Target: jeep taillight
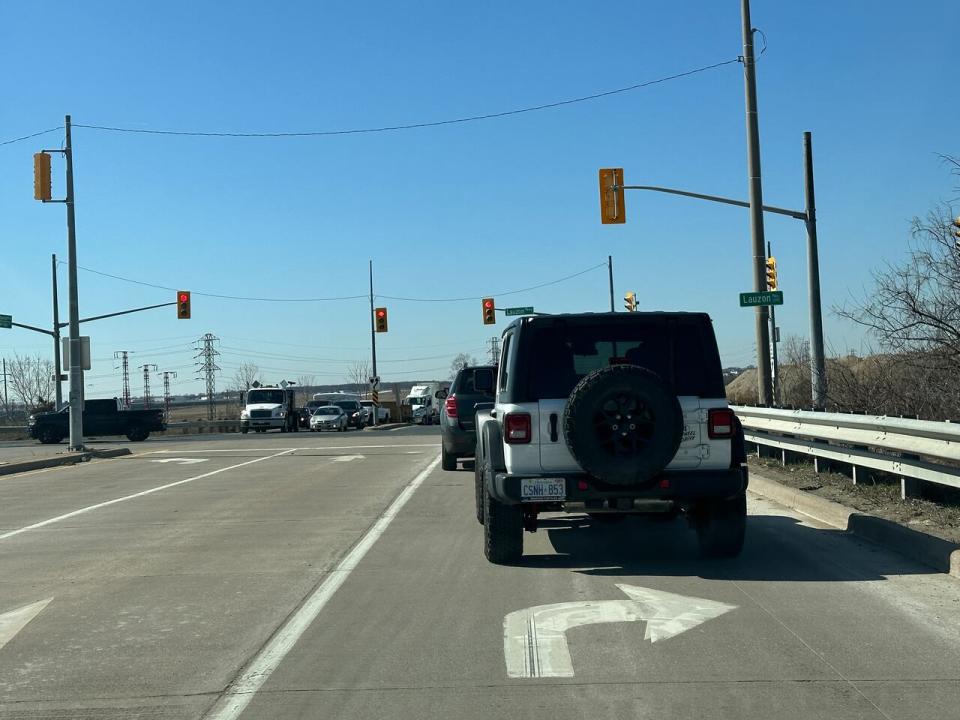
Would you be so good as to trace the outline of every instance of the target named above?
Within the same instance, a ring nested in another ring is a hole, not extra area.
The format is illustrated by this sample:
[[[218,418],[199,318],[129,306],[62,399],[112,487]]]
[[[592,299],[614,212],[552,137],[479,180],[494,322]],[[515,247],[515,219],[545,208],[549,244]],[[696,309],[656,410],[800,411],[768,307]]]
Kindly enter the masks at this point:
[[[727,408],[715,408],[709,410],[708,417],[708,437],[711,439],[728,439],[733,437],[734,431],[734,412]]]
[[[455,395],[451,395],[446,398],[445,403],[445,410],[448,416],[448,417],[455,418],[458,416],[458,412],[456,400]]]
[[[504,421],[504,441],[509,444],[531,443],[531,416],[526,413],[510,413],[505,416]]]

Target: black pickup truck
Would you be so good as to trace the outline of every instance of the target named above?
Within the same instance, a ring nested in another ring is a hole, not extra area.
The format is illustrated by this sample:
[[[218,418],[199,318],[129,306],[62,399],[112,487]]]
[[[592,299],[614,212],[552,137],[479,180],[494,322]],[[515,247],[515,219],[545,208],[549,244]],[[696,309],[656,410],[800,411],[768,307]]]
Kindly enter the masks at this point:
[[[118,400],[114,399],[93,399],[85,401],[83,415],[83,432],[85,437],[96,437],[114,435],[125,435],[130,441],[144,441],[152,431],[164,431],[166,427],[163,411],[159,409],[135,410],[121,410]],[[28,423],[30,436],[45,444],[57,444],[69,435],[69,406],[64,406],[60,411],[40,413],[30,416]]]

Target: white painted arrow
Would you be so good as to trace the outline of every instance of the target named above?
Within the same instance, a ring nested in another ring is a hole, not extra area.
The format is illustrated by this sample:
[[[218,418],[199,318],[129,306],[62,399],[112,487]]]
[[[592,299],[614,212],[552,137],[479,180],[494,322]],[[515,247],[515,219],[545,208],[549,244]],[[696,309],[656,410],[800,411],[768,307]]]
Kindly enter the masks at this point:
[[[14,637],[54,599],[52,597],[0,614],[0,650]]]
[[[163,463],[171,463],[171,462],[188,465],[206,462],[208,458],[181,458],[173,457],[175,458],[154,459],[150,462]]]
[[[645,639],[655,642],[671,638],[702,623],[735,609],[735,606],[710,600],[622,584],[616,584],[631,599],[622,600],[573,602],[536,606],[508,614],[504,619],[504,652],[508,676],[515,678],[550,677],[574,677],[574,672],[565,633],[568,629],[588,624],[646,621]]]
[[[360,460],[365,459],[365,455],[344,455],[342,456],[337,456],[333,458],[333,462],[350,462],[356,460]]]

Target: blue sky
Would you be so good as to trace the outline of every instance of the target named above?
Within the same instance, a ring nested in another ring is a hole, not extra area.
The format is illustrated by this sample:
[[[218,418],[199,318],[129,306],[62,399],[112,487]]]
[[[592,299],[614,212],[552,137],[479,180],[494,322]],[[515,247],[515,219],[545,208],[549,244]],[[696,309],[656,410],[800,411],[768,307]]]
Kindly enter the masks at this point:
[[[632,288],[644,309],[709,310],[727,365],[753,362],[753,311],[738,308],[737,293],[751,289],[749,221],[746,210],[648,193],[629,194],[626,226],[599,225],[596,168],[621,165],[630,184],[658,184],[745,199],[747,193],[742,68],[734,64],[698,75],[586,103],[508,118],[399,132],[328,137],[265,139],[169,137],[75,129],[76,210],[80,265],[163,286],[230,295],[299,298],[356,295],[366,292],[368,258],[374,260],[378,294],[418,298],[475,297],[547,282],[614,259],[617,301]],[[735,58],[742,52],[737,1],[549,3],[199,3],[53,2],[7,5],[0,28],[1,140],[60,125],[66,112],[78,123],[148,129],[256,132],[327,130],[423,122],[505,110],[604,91]],[[766,203],[802,208],[801,132],[814,132],[824,309],[863,289],[872,267],[904,256],[910,218],[952,195],[955,183],[936,153],[959,153],[960,94],[955,91],[960,4],[952,0],[887,3],[754,0],[753,20],[770,44],[757,69]],[[343,381],[350,361],[368,357],[369,321],[367,302],[262,303],[194,297],[192,321],[177,321],[173,307],[84,325],[94,348],[87,396],[110,396],[121,389],[113,351],[131,350],[131,364],[153,363],[179,373],[174,390],[197,391],[190,342],[208,331],[221,337],[222,388],[242,361],[257,362],[269,382],[306,373],[328,382]],[[50,254],[67,257],[64,209],[32,200],[32,152],[61,142],[57,133],[0,148],[0,232],[4,247],[2,311],[28,324],[50,324]],[[455,352],[481,354],[494,329],[480,324],[480,302],[388,302],[391,332],[377,338],[382,378],[444,377]],[[765,229],[777,255],[786,303],[777,315],[784,335],[807,335],[805,235],[800,221],[768,215]],[[605,310],[609,304],[605,269],[596,269],[564,283],[499,299],[499,305],[530,305],[547,312]],[[82,316],[173,300],[173,293],[80,272]],[[863,347],[862,332],[827,312],[826,341],[837,352]],[[0,354],[50,352],[44,335],[4,329]]]

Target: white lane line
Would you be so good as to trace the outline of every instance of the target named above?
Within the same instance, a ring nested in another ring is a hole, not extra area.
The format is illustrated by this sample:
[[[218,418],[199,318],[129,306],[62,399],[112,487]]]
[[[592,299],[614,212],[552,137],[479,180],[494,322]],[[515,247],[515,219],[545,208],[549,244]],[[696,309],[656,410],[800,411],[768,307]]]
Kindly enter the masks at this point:
[[[331,450],[374,449],[383,449],[417,447],[438,447],[438,442],[414,444],[410,443],[392,444],[362,445],[329,446],[323,445],[304,447],[285,448],[286,451]],[[154,453],[169,453],[186,454],[249,451],[269,452],[278,448],[235,448],[225,449],[220,448],[216,449],[184,450],[166,450],[150,451]]]
[[[407,429],[407,426],[399,426],[394,428],[391,428],[387,431],[393,432],[405,429]]]
[[[417,489],[440,463],[439,455],[406,486],[362,538],[328,575],[324,580],[261,650],[240,676],[225,692],[205,717],[209,720],[234,720],[238,718],[253,698],[367,553],[373,546]]]
[[[195,476],[156,487],[136,493],[81,508],[77,510],[23,527],[0,535],[0,540],[4,540],[32,530],[37,529],[105,507],[142,497],[167,489],[222,473],[234,469],[284,455],[293,450],[286,450],[275,454],[262,457]]]

